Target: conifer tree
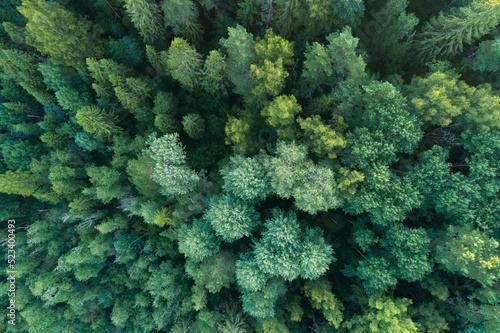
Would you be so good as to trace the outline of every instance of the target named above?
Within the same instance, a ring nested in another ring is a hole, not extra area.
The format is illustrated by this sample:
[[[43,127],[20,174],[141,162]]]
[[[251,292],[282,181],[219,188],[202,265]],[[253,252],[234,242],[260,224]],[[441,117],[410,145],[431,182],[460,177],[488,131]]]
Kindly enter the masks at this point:
[[[463,51],[464,44],[471,44],[491,31],[500,22],[500,4],[494,0],[474,0],[468,5],[453,10],[447,14],[442,12],[436,17],[427,22],[423,29],[416,37],[415,50],[417,55],[420,60],[430,60],[438,58],[449,58],[454,56]]]
[[[19,12],[25,16],[28,21],[26,25],[26,39],[27,43],[37,48],[42,54],[47,55],[52,62],[56,64],[61,64],[79,69],[84,69],[86,58],[95,57],[100,57],[103,52],[102,41],[98,38],[103,30],[84,17],[77,17],[70,11],[65,8],[60,4],[56,2],[50,4],[41,0],[24,0],[22,6],[18,7]]]
[[[144,149],[145,154],[152,158],[154,162],[153,171],[150,177],[159,184],[161,193],[171,199],[177,195],[181,195],[193,190],[197,186],[200,181],[200,176],[194,171],[189,168],[186,163],[186,157],[183,146],[179,142],[179,135],[176,133],[172,134],[167,134],[157,139],[154,135],[150,137],[147,143],[148,148]]]
[[[176,37],[172,42],[169,48],[165,64],[168,73],[186,89],[191,90],[199,84],[199,78],[201,71],[201,57],[195,49],[191,46],[184,39]]]
[[[129,16],[146,43],[151,43],[160,42],[160,40],[166,36],[166,31],[163,25],[162,18],[162,13],[159,5],[152,1],[148,0],[125,0],[125,7]]]
[[[117,125],[118,121],[117,116],[112,112],[108,112],[97,106],[86,106],[78,111],[75,117],[79,125],[80,125],[88,132],[100,140],[105,141],[111,140],[113,136],[120,134],[123,130]]]

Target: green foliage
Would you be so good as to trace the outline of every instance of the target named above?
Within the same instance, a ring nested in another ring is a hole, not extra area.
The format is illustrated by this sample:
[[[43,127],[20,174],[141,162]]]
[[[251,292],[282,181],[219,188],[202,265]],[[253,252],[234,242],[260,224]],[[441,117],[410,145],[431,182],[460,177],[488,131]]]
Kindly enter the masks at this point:
[[[255,87],[251,92],[259,98],[265,97],[268,95],[273,96],[277,96],[284,87],[284,81],[289,75],[284,66],[293,65],[293,42],[289,42],[273,33],[272,29],[268,29],[263,39],[258,38],[255,44],[256,64],[250,64],[250,75],[255,83]]]
[[[447,231],[446,235],[441,241],[436,250],[436,261],[442,265],[444,269],[454,273],[458,273],[469,278],[475,279],[484,286],[490,286],[496,282],[500,266],[500,260],[498,248],[499,244],[494,238],[488,237],[488,235],[475,229],[472,230],[467,227],[460,227],[450,226]]]
[[[122,132],[122,128],[118,126],[118,118],[112,111],[108,112],[97,106],[87,106],[78,111],[75,117],[79,125],[83,127],[83,129],[91,134],[100,141],[110,141],[114,136],[118,135]]]
[[[250,236],[252,232],[257,226],[259,222],[259,215],[255,209],[246,202],[229,195],[223,195],[211,198],[208,207],[208,209],[204,215],[204,218],[211,223],[216,234],[223,240],[227,242],[233,242],[245,236]]]
[[[218,293],[223,288],[229,288],[231,283],[235,283],[235,263],[233,253],[226,251],[221,251],[214,254],[214,255],[200,263],[196,264],[192,262],[187,262],[186,269],[187,274],[191,276],[197,285],[206,288],[209,293]]]
[[[103,54],[102,41],[98,38],[101,33],[101,29],[90,21],[82,17],[77,18],[73,13],[57,2],[50,3],[40,0],[24,0],[22,6],[18,7],[19,12],[28,20],[25,29],[27,43],[37,48],[42,54],[47,55],[52,62],[56,64],[61,64],[74,67],[78,69],[84,69],[86,58],[99,57]]]
[[[479,48],[474,57],[472,63],[472,67],[474,70],[478,70],[482,72],[495,72],[499,70],[500,66],[496,60],[500,54],[500,42],[499,38],[494,40],[490,40],[484,41],[479,44]]]
[[[218,252],[220,248],[220,242],[216,237],[212,229],[209,221],[198,219],[194,219],[191,225],[185,224],[181,228],[179,236],[179,252],[183,254],[194,262],[200,262]]]
[[[298,145],[294,142],[288,144],[280,141],[279,140],[276,149],[276,156],[267,158],[265,163],[272,191],[279,196],[285,198],[294,197],[296,207],[311,214],[315,214],[319,211],[324,211],[336,208],[340,206],[342,202],[336,184],[333,171],[327,164],[323,165],[315,165],[312,161],[307,158],[307,150],[304,146]],[[302,184],[302,186],[297,186],[297,184]]]
[[[198,85],[199,77],[201,72],[202,64],[201,57],[194,48],[189,45],[184,39],[176,37],[172,42],[169,48],[167,57],[165,61],[165,65],[167,72],[185,88],[191,90]]]
[[[365,5],[363,1],[359,0],[341,0],[332,2],[332,9],[337,21],[338,19],[343,27],[344,25],[355,26],[363,15],[365,10]]]
[[[227,67],[226,56],[220,52],[215,50],[211,50],[204,63],[202,71],[202,76],[200,80],[200,84],[206,91],[218,96],[227,95],[226,70]]]
[[[25,197],[32,195],[37,189],[39,185],[30,172],[26,171],[17,170],[13,172],[9,170],[5,173],[0,175],[0,190],[2,193],[13,194],[21,195]]]
[[[179,134],[167,134],[159,138],[151,136],[147,142],[148,148],[143,152],[154,160],[153,172],[150,177],[160,185],[160,192],[168,198],[178,195],[184,194],[194,189],[200,180],[200,176],[194,171],[189,168],[185,162],[186,158],[183,146],[178,142],[179,138]]]
[[[346,27],[340,32],[331,33],[327,37],[328,44],[326,47],[316,42],[308,46],[305,53],[306,59],[303,64],[304,68],[302,74],[301,79],[306,90],[309,94],[323,86],[332,86],[340,81],[345,80],[350,83],[359,84],[365,75],[365,63],[362,57],[355,52],[358,45],[359,39],[352,36],[352,32],[350,27]]]
[[[160,39],[165,37],[166,33],[162,23],[162,15],[160,7],[154,2],[147,0],[125,0],[125,7],[130,18],[130,19],[138,30],[146,43],[151,43],[158,42]]]
[[[407,58],[415,32],[415,28],[420,21],[415,14],[406,12],[409,2],[408,0],[394,0],[389,2],[378,12],[373,15],[374,19],[366,26],[370,28],[375,25],[378,29],[383,29],[383,33],[379,32],[371,33],[367,37],[367,43],[371,53],[375,55],[377,64],[384,63],[387,73],[402,72],[401,65],[407,61]]]
[[[344,327],[351,332],[361,333],[364,332],[374,332],[381,331],[390,333],[403,332],[417,332],[417,327],[408,314],[408,308],[412,301],[405,298],[394,298],[378,294],[374,294],[368,298],[366,309],[362,315],[357,315],[344,323]]]
[[[440,58],[449,58],[463,51],[464,44],[471,44],[491,31],[498,23],[500,19],[500,5],[497,1],[491,0],[476,0],[467,5],[457,9],[453,9],[447,14],[442,12],[425,24],[424,28],[416,37],[415,49],[420,59],[425,60]]]
[[[411,210],[420,206],[422,198],[421,194],[418,188],[413,185],[410,179],[401,179],[391,170],[386,166],[376,165],[372,168],[368,169],[364,172],[365,180],[357,193],[349,200],[343,209],[352,214],[359,214],[363,212],[368,212],[373,223],[381,225],[386,225],[391,222],[403,220]]]
[[[303,110],[293,95],[282,95],[274,98],[261,112],[261,116],[265,117],[268,124],[276,128],[277,128],[278,137],[282,140],[292,140],[294,137],[294,130],[293,126],[295,122],[296,116]]]
[[[248,33],[242,26],[237,25],[236,28],[228,27],[228,38],[224,38],[220,40],[220,44],[227,53],[227,60],[226,75],[234,86],[233,92],[243,96],[248,96],[249,92],[253,90],[254,84],[249,72],[251,64],[255,63],[256,59],[255,44],[252,34]]]
[[[292,280],[300,276],[309,279],[316,279],[325,273],[330,263],[334,260],[332,247],[325,242],[321,231],[317,229],[307,229],[304,233],[300,230],[296,215],[292,212],[285,213],[275,208],[272,212],[272,218],[265,221],[265,230],[262,234],[263,238],[255,244],[254,249],[255,261],[263,273],[281,277],[287,280]]]
[[[411,85],[407,87],[409,94],[409,99],[413,105],[416,114],[420,116],[422,120],[432,125],[441,126],[447,126],[458,116],[464,112],[470,105],[469,99],[474,90],[463,81],[458,80],[458,75],[448,72],[437,71],[424,78],[413,78]]]
[[[346,146],[346,142],[344,138],[334,130],[331,126],[324,124],[319,116],[317,115],[304,119],[299,117],[297,121],[304,132],[304,137],[306,138],[307,142],[310,147],[312,152],[316,153],[320,157],[324,157],[326,156],[332,159],[336,158],[338,153]]]
[[[251,158],[246,158],[240,155],[235,155],[231,157],[229,162],[220,172],[224,180],[223,189],[234,197],[238,197],[243,200],[254,201],[260,201],[265,199],[270,194],[269,181],[263,163],[262,157],[258,156]]]
[[[163,1],[161,6],[164,16],[165,26],[171,27],[174,34],[177,35],[181,35],[192,41],[198,40],[202,32],[202,28],[197,19],[198,13],[196,5],[190,0],[174,0],[172,1]]]
[[[303,293],[310,301],[313,308],[320,310],[328,322],[338,329],[343,320],[343,306],[331,291],[332,287],[331,283],[326,278],[322,278],[315,281],[307,281],[303,288]]]
[[[182,121],[182,125],[184,130],[188,135],[190,137],[194,139],[201,139],[203,136],[205,132],[205,121],[199,114],[195,113],[191,114],[189,114],[183,117]]]
[[[187,333],[354,332],[498,332],[500,298],[498,294],[500,219],[500,97],[498,91],[498,4],[496,0],[423,1],[327,0],[111,0],[81,1],[0,0],[0,215],[3,221],[16,218],[16,296],[8,296],[9,281],[0,282],[2,307],[16,298],[16,326],[1,320],[0,329],[15,332],[183,332]],[[13,229],[4,221],[5,245],[11,254]],[[450,62],[439,62],[410,66],[417,59],[449,58]]]

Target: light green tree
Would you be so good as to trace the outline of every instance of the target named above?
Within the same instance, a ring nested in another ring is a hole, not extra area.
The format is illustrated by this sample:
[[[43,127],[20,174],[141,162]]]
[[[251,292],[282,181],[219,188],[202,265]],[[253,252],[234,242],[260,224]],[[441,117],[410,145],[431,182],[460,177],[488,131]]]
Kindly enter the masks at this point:
[[[192,223],[183,225],[179,233],[179,252],[184,254],[188,258],[194,262],[200,262],[208,258],[219,251],[220,247],[220,242],[215,235],[210,223],[211,222],[201,219],[194,219]]]
[[[125,7],[129,16],[146,43],[154,43],[159,41],[166,36],[166,31],[162,21],[162,12],[159,5],[152,1],[148,0],[125,0]]]
[[[282,95],[277,97],[276,97],[262,109],[261,116],[265,117],[268,124],[276,128],[278,136],[281,140],[292,140],[295,136],[295,129],[293,125],[295,124],[296,117],[302,110],[294,95]]]
[[[153,171],[150,177],[160,185],[160,192],[169,198],[173,198],[177,195],[185,194],[194,189],[199,183],[201,179],[199,175],[186,164],[186,156],[184,152],[184,148],[179,141],[179,135],[176,133],[172,134],[167,134],[159,138],[154,135],[151,136],[147,142],[147,147],[143,153],[152,158],[154,162]]]
[[[394,333],[399,332],[411,333],[418,331],[416,324],[412,320],[408,312],[408,308],[412,303],[411,299],[403,298],[395,298],[376,293],[370,296],[367,300],[364,312],[360,315],[356,315],[342,325],[351,332],[357,333],[380,332]]]
[[[233,242],[243,237],[252,235],[251,234],[259,224],[259,215],[252,205],[230,195],[221,195],[210,199],[207,211],[203,215],[205,219],[211,223],[214,230],[217,235],[227,242]]]
[[[102,32],[100,28],[87,19],[82,17],[78,18],[70,11],[60,4],[56,2],[52,3],[48,3],[42,0],[24,0],[18,10],[28,21],[25,28],[27,43],[37,48],[42,54],[47,55],[52,62],[56,64],[61,64],[74,67],[78,69],[84,69],[86,58],[97,57],[101,57],[103,51],[102,41],[98,38]]]
[[[343,305],[332,292],[332,284],[325,278],[321,278],[317,280],[306,281],[302,289],[304,296],[308,298],[311,303],[312,307],[321,311],[327,321],[337,329],[339,328],[343,320]]]
[[[34,178],[30,172],[26,171],[17,170],[14,172],[9,170],[5,173],[0,175],[0,192],[10,194],[14,194],[21,195],[25,197],[32,195],[37,189],[40,185]]]
[[[499,244],[494,238],[490,237],[485,233],[469,227],[462,227],[450,226],[447,231],[445,236],[441,239],[436,249],[436,261],[441,264],[443,268],[451,272],[460,274],[466,277],[474,279],[481,283],[484,286],[490,286],[498,280],[498,275],[500,271],[500,252],[498,249]]]
[[[191,90],[198,85],[202,66],[202,62],[201,57],[195,49],[191,46],[184,39],[176,37],[172,42],[168,50],[168,55],[165,62],[166,71],[185,88]]]
[[[78,111],[75,117],[79,125],[83,127],[83,129],[91,134],[96,138],[103,141],[109,141],[116,135],[120,134],[122,132],[122,128],[117,125],[118,121],[118,117],[111,111],[108,112],[97,106],[86,106]]]

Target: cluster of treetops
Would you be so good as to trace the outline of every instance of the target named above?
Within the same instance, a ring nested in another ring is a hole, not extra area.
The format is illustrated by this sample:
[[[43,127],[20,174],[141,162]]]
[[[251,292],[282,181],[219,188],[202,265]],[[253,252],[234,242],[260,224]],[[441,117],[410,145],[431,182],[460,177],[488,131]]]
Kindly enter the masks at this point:
[[[0,289],[1,327],[5,332],[68,333],[188,332],[193,333],[380,332],[479,333],[500,331],[500,42],[500,0],[383,0],[94,0],[3,0],[0,4],[0,208],[3,254]],[[7,219],[16,219],[16,325],[7,324]]]

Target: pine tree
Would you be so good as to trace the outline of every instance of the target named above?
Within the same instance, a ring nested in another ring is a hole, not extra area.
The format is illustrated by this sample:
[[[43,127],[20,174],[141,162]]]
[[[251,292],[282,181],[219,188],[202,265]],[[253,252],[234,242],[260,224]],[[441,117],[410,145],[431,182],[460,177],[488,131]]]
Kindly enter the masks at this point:
[[[194,171],[189,168],[186,163],[186,158],[183,146],[178,142],[179,138],[179,134],[167,134],[159,138],[151,136],[147,143],[148,148],[143,152],[154,160],[153,172],[150,177],[160,185],[160,192],[169,198],[188,193],[196,187],[200,181],[200,176]]]
[[[199,40],[202,35],[202,28],[197,19],[198,11],[192,0],[172,0],[170,1],[162,1],[161,7],[164,15],[165,25],[172,28],[173,33],[177,36],[181,35],[191,41],[195,42]]]
[[[253,206],[246,202],[228,195],[222,195],[210,199],[208,209],[204,214],[204,218],[211,223],[216,235],[226,242],[233,242],[243,237],[249,237],[259,224],[259,215]]]
[[[162,13],[160,7],[154,2],[147,0],[125,0],[125,7],[129,16],[146,43],[151,43],[160,42],[166,35],[166,31],[163,25],[162,18]]]
[[[198,113],[192,113],[194,114],[189,114],[183,117],[182,121],[182,125],[184,130],[188,135],[190,137],[194,139],[200,139],[204,136],[205,132],[205,121]]]
[[[185,88],[192,91],[199,83],[199,78],[201,71],[201,57],[195,49],[188,44],[184,39],[176,37],[172,42],[169,48],[165,65],[167,72]]]
[[[26,37],[27,43],[37,48],[42,54],[47,55],[54,64],[61,64],[79,69],[84,69],[86,58],[96,57],[100,57],[103,52],[102,41],[98,38],[102,31],[100,28],[85,18],[78,18],[71,12],[58,3],[47,3],[41,0],[24,0],[22,6],[18,7],[19,12],[28,19],[26,26]]]
[[[10,194],[14,194],[21,195],[25,197],[32,195],[37,189],[40,185],[33,177],[31,173],[27,171],[16,170],[15,173],[9,170],[4,174],[0,175],[0,192]]]
[[[474,0],[470,4],[453,10],[448,14],[441,13],[427,22],[422,31],[416,36],[415,51],[420,60],[429,60],[439,58],[449,58],[454,56],[463,51],[464,44],[471,44],[491,31],[500,22],[500,4],[494,0]]]
[[[218,252],[220,248],[220,242],[213,232],[210,222],[205,220],[195,219],[192,223],[192,225],[184,224],[181,229],[179,235],[179,252],[185,254],[185,256],[194,262],[200,262]]]
[[[243,200],[252,201],[258,201],[263,200],[270,194],[269,181],[266,174],[266,170],[263,164],[263,159],[259,156],[251,158],[246,158],[240,155],[235,155],[231,157],[229,162],[220,172],[224,180],[223,188],[230,194]]]
[[[228,38],[224,38],[220,40],[220,44],[227,53],[227,60],[226,75],[233,84],[235,86],[233,90],[234,93],[244,96],[248,96],[254,86],[253,80],[250,76],[250,65],[256,62],[255,43],[252,34],[247,32],[242,26],[237,25],[236,28],[228,27]]]
[[[118,119],[114,113],[106,111],[97,106],[87,106],[78,111],[75,117],[79,125],[83,126],[83,129],[91,134],[99,140],[108,141],[112,139],[112,137],[121,133],[122,129],[117,125]]]

